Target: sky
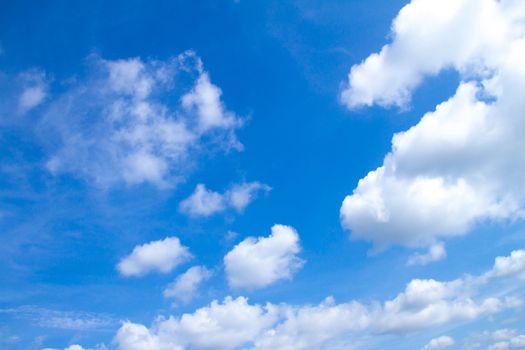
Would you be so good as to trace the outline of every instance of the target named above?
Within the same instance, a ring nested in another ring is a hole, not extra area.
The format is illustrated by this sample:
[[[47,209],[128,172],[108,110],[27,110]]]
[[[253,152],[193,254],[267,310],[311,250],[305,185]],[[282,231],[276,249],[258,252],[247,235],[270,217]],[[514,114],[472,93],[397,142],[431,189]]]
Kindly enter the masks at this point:
[[[352,350],[525,349],[525,117],[525,3],[521,0],[323,0],[81,1],[0,1],[0,349],[54,350]]]

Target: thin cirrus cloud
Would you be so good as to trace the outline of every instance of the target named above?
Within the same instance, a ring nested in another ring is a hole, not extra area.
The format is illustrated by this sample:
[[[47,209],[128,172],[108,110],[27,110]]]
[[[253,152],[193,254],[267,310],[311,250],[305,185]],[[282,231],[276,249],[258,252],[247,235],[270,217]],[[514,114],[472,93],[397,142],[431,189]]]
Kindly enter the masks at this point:
[[[81,331],[106,330],[113,328],[118,324],[118,320],[109,315],[96,313],[75,311],[66,311],[56,310],[30,305],[25,305],[20,307],[5,309],[0,309],[0,313],[3,317],[8,316],[23,320],[28,323],[33,323],[41,327],[48,329],[54,329],[81,332]]]
[[[350,108],[374,105],[407,107],[412,93],[425,77],[438,74],[442,70],[452,68],[459,72],[461,81],[454,95],[423,116],[419,122],[408,130],[393,135],[392,150],[385,156],[382,166],[370,172],[360,180],[353,192],[344,199],[340,211],[342,226],[351,231],[351,238],[372,241],[376,249],[383,249],[395,243],[411,247],[429,247],[447,237],[467,234],[476,223],[487,221],[515,220],[524,218],[525,191],[521,181],[525,176],[525,154],[514,150],[525,149],[525,101],[519,93],[525,89],[525,29],[521,24],[525,17],[525,3],[520,1],[470,0],[447,0],[443,1],[413,0],[400,11],[392,26],[392,42],[351,69],[347,88],[342,92],[341,99]]]
[[[289,226],[281,225],[274,225],[271,230],[271,234],[267,237],[250,237],[245,239],[234,247],[224,258],[224,264],[228,282],[231,288],[252,289],[262,288],[281,280],[287,279],[291,279],[296,272],[303,266],[304,261],[297,256],[300,251],[299,236],[295,229]]]
[[[227,109],[221,99],[222,90],[210,81],[209,73],[204,70],[201,60],[195,53],[188,51],[166,61],[134,59],[106,60],[96,56],[90,56],[89,73],[82,79],[78,79],[69,85],[65,92],[57,95],[44,109],[43,116],[38,124],[38,130],[49,156],[46,167],[53,174],[70,173],[104,187],[120,184],[128,185],[151,184],[160,188],[169,188],[184,180],[194,166],[199,154],[211,149],[242,150],[242,145],[235,136],[235,130],[242,125],[242,119]],[[28,108],[36,102],[37,92],[27,90],[20,98]],[[53,138],[53,143],[45,142]]]
[[[212,271],[203,266],[193,266],[185,272],[177,277],[174,282],[170,283],[163,292],[164,298],[173,298],[179,300],[184,303],[190,302],[196,295],[201,284],[207,280],[212,276]]]
[[[416,279],[409,282],[404,290],[395,297],[382,303],[376,302],[367,305],[355,300],[338,304],[330,297],[318,305],[295,306],[287,304],[251,304],[245,297],[225,298],[223,302],[216,301],[191,313],[186,313],[178,317],[160,318],[149,328],[137,323],[125,322],[114,337],[119,350],[150,350],[168,347],[176,349],[204,349],[231,350],[241,348],[256,350],[281,350],[290,349],[299,350],[347,348],[364,336],[371,335],[406,334],[461,322],[477,320],[506,311],[521,308],[522,301],[508,291],[494,296],[487,295],[484,289],[491,290],[491,282],[504,278],[515,278],[524,272],[525,268],[512,268],[525,252],[521,250],[508,256],[498,257],[492,268],[483,274],[476,276],[466,276],[450,281],[441,282],[431,279]],[[447,338],[439,338],[430,342],[425,349],[441,349],[451,340]]]
[[[223,193],[216,192],[208,189],[204,184],[198,184],[193,193],[179,204],[179,211],[193,217],[207,217],[224,212],[229,209],[233,209],[240,213],[244,211],[247,206],[254,200],[260,192],[266,193],[272,189],[268,185],[257,182],[249,182],[234,185]]]
[[[151,242],[136,246],[129,255],[121,259],[117,266],[117,269],[123,277],[136,277],[145,275],[151,272],[168,273],[181,264],[190,260],[192,256],[188,248],[182,245],[180,241],[177,237],[167,237],[165,239]]]

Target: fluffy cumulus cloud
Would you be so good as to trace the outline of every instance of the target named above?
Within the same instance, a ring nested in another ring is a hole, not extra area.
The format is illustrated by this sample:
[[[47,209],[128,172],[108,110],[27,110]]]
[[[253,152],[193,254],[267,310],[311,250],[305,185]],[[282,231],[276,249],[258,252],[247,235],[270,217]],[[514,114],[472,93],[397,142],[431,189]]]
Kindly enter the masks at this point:
[[[181,264],[189,260],[192,256],[187,247],[183,246],[177,237],[168,237],[162,240],[154,241],[141,245],[137,246],[133,249],[132,253],[125,257],[118,263],[117,268],[122,275],[127,277],[136,276],[141,276],[154,271],[162,273],[168,273]]]
[[[114,339],[120,350],[208,349],[225,350],[231,349],[274,350],[322,350],[351,348],[362,335],[399,334],[425,330],[464,321],[470,321],[495,314],[510,308],[519,307],[521,302],[511,295],[485,296],[479,291],[491,281],[481,276],[467,276],[451,281],[442,282],[434,280],[413,280],[407,284],[405,290],[392,299],[382,302],[374,302],[368,305],[357,301],[336,304],[333,298],[328,298],[318,305],[307,305],[297,306],[286,304],[250,304],[247,299],[240,297],[236,299],[226,298],[222,303],[215,301],[209,305],[178,317],[158,318],[150,328],[130,322],[124,323]],[[448,336],[432,340],[424,349],[440,349],[452,344]],[[520,339],[512,335],[515,344],[519,344]],[[512,344],[510,339],[498,338]]]
[[[226,298],[222,303],[215,301],[205,307],[201,308],[190,314],[184,314],[179,318],[170,317],[166,319],[160,319],[149,329],[143,326],[127,322],[122,325],[115,338],[120,350],[169,350],[180,349],[234,349],[249,342],[266,329],[276,320],[276,311],[273,306],[250,305],[246,298],[240,297],[236,299]]]
[[[252,237],[247,238],[235,246],[224,258],[225,268],[229,285],[233,288],[240,288],[253,289],[262,288],[283,279],[291,279],[294,273],[300,269],[304,262],[297,255],[300,251],[299,236],[295,229],[289,226],[279,225],[274,225],[271,230],[271,235],[267,237],[260,237],[256,238]]]
[[[515,150],[525,149],[525,102],[520,93],[525,87],[525,2],[513,0],[446,0],[442,1],[413,0],[400,11],[392,26],[392,42],[350,70],[348,87],[342,94],[343,101],[351,108],[375,104],[405,106],[409,103],[412,92],[426,76],[437,74],[445,69],[454,69],[460,73],[461,81],[454,95],[423,116],[417,124],[408,130],[394,135],[391,152],[387,154],[382,165],[362,178],[353,192],[344,199],[340,212],[342,225],[350,231],[353,238],[372,241],[379,250],[393,244],[401,244],[414,247],[435,245],[440,238],[467,234],[476,223],[488,220],[520,219],[524,217],[525,191],[521,181],[525,176],[525,155]]]
[[[440,336],[442,337],[435,338],[431,340],[428,344],[424,346],[421,350],[438,350],[446,348],[451,346],[455,344],[455,343],[454,339],[448,336]]]
[[[208,217],[225,211],[231,208],[239,212],[243,212],[248,205],[255,200],[260,191],[267,192],[271,190],[270,186],[257,182],[236,184],[223,193],[216,192],[208,189],[204,184],[198,184],[192,194],[180,203],[179,208],[180,211],[192,217]]]
[[[211,277],[212,272],[203,266],[193,266],[184,273],[177,277],[176,280],[167,286],[163,293],[166,298],[175,298],[187,304],[195,295],[200,285]]]
[[[78,79],[69,86],[64,93],[58,94],[45,108],[45,112],[37,128],[50,155],[46,168],[54,174],[71,173],[105,187],[121,183],[129,185],[148,183],[163,188],[172,186],[183,180],[193,167],[200,154],[210,149],[242,149],[241,145],[235,136],[235,130],[242,125],[242,119],[226,108],[221,98],[222,93],[219,87],[213,84],[200,59],[192,52],[187,52],[166,61],[144,60],[137,58],[114,60],[105,60],[98,57],[90,57],[90,72],[84,79]],[[21,102],[29,108],[43,98],[35,89],[27,91]],[[54,142],[44,142],[50,139]]]

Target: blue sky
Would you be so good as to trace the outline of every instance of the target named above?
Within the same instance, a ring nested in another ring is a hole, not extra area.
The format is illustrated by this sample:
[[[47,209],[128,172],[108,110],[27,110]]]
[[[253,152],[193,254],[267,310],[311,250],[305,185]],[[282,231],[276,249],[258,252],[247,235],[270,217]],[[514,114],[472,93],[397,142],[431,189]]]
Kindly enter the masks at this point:
[[[524,103],[520,93],[525,86],[525,6],[520,0],[304,1],[115,1],[57,2],[1,1],[0,11],[0,349],[117,349],[121,350],[208,349],[525,349],[525,322],[522,305],[525,270],[525,212]]]

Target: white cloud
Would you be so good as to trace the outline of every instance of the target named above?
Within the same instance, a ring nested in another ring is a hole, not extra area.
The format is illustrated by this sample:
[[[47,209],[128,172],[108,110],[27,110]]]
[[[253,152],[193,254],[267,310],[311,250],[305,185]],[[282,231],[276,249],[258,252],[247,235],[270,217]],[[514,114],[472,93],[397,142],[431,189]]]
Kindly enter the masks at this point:
[[[484,277],[489,279],[493,278],[502,277],[517,276],[525,280],[525,250],[517,250],[512,252],[510,256],[496,258],[496,260],[493,269],[486,273]]]
[[[271,191],[271,187],[265,184],[258,182],[251,182],[249,183],[235,184],[227,193],[227,196],[229,200],[229,205],[233,207],[237,212],[243,212],[248,205],[255,199],[257,195],[260,191],[267,192]]]
[[[17,318],[31,322],[40,327],[50,329],[71,330],[78,331],[105,330],[113,328],[117,322],[110,315],[76,311],[77,312],[54,310],[30,305],[26,305],[15,308],[5,309],[0,309],[0,314],[9,314],[13,315]]]
[[[48,83],[44,72],[37,70],[31,70],[21,74],[19,78],[22,82],[23,87],[18,99],[18,109],[21,113],[25,113],[38,106],[46,99],[48,92]]]
[[[185,314],[178,318],[159,319],[150,330],[143,326],[127,322],[121,327],[116,336],[115,340],[120,350],[133,350],[190,349],[234,349],[249,342],[275,321],[276,317],[274,307],[270,305],[264,307],[259,305],[250,305],[246,298],[240,297],[236,299],[227,298],[221,303],[214,301],[208,306],[201,308],[190,314]]]
[[[271,230],[271,235],[267,237],[260,237],[256,238],[252,237],[247,238],[235,246],[224,258],[225,268],[229,285],[233,288],[242,288],[251,289],[262,288],[283,279],[291,279],[294,273],[302,267],[304,261],[296,256],[300,251],[299,236],[293,227],[281,225],[274,225]]]
[[[127,277],[134,276],[141,276],[153,271],[164,273],[168,273],[181,264],[189,260],[191,256],[188,248],[182,245],[177,237],[167,237],[167,238],[137,246],[133,250],[131,254],[123,258],[118,264],[117,269],[122,275]]]
[[[222,194],[208,190],[204,184],[198,184],[195,189],[192,195],[191,195],[180,203],[179,208],[180,211],[191,216],[198,216],[207,217],[217,213],[222,212],[226,209],[226,204]]]
[[[393,25],[393,42],[351,70],[348,90],[343,93],[343,99],[351,107],[374,104],[406,106],[412,91],[426,76],[439,73],[442,69],[453,68],[460,73],[462,80],[455,94],[423,117],[417,124],[408,130],[394,135],[392,142],[392,150],[385,158],[382,166],[371,172],[359,182],[353,193],[345,198],[340,211],[342,225],[351,231],[352,238],[372,241],[379,250],[395,243],[413,247],[432,246],[441,238],[467,234],[476,223],[486,220],[520,219],[524,217],[525,191],[521,185],[525,172],[525,156],[512,150],[524,149],[525,102],[518,92],[525,88],[525,69],[521,63],[525,60],[525,27],[519,22],[525,19],[525,3],[519,1],[471,0],[448,0],[444,1],[414,0],[401,10]]]
[[[514,336],[510,336],[505,339],[492,344],[493,345],[489,346],[488,350],[506,350],[521,349],[525,349],[525,335],[512,335]]]
[[[215,214],[223,212],[230,208],[234,209],[238,212],[242,212],[257,196],[260,191],[268,192],[271,188],[267,185],[257,182],[248,182],[234,185],[224,193],[220,193],[208,190],[204,184],[198,184],[191,195],[180,203],[179,208],[180,211],[194,217],[208,217]]]
[[[353,333],[365,331],[371,325],[371,318],[367,309],[359,303],[355,302],[336,304],[332,298],[328,298],[322,303],[315,306],[309,306],[295,307],[287,305],[281,305],[281,321],[255,339],[253,349],[262,350],[283,350],[292,349],[296,350],[311,349],[347,349],[349,344],[340,338]]]
[[[428,344],[424,346],[421,350],[437,350],[446,348],[451,346],[455,344],[455,343],[454,339],[448,336],[440,336],[442,337],[435,338],[431,340]]]
[[[220,98],[220,89],[210,82],[208,73],[203,70],[201,60],[192,52],[185,52],[177,57],[166,61],[144,61],[138,58],[114,60],[104,60],[97,57],[91,57],[91,70],[85,79],[72,84],[67,91],[50,103],[39,125],[39,129],[45,139],[53,135],[54,142],[47,147],[51,155],[46,167],[54,174],[69,172],[103,186],[108,186],[123,183],[129,185],[148,183],[161,188],[171,187],[182,181],[195,165],[196,158],[201,153],[218,147],[225,150],[242,147],[235,136],[234,131],[241,126],[241,119],[225,108]],[[185,86],[189,80],[194,86]],[[202,120],[207,120],[204,128]]]
[[[444,246],[441,242],[433,245],[429,248],[428,252],[424,254],[416,253],[411,256],[407,262],[408,265],[425,265],[429,263],[438,261],[443,260],[446,256],[446,251]]]
[[[167,286],[163,293],[164,297],[169,298],[175,298],[187,304],[194,297],[197,292],[197,290],[202,283],[211,277],[212,272],[203,266],[195,266],[190,268],[184,273],[177,277],[176,280]]]
[[[68,347],[64,349],[67,350],[83,350],[85,349],[81,346],[77,344],[74,344],[69,346]]]
[[[210,83],[208,74],[202,73],[198,79],[193,89],[188,93],[182,97],[182,105],[188,110],[193,111],[197,114],[198,120],[198,126],[202,133],[214,128],[232,128],[238,126],[241,122],[233,113],[226,111],[220,99],[222,92],[218,87]]]
[[[373,302],[368,305],[355,301],[337,304],[333,298],[328,298],[320,304],[296,306],[286,304],[272,305],[249,304],[247,299],[240,297],[236,299],[226,298],[222,304],[215,301],[208,306],[198,309],[193,313],[185,314],[177,318],[171,317],[167,318],[159,317],[149,329],[141,325],[126,322],[114,338],[120,350],[183,349],[207,349],[224,350],[237,348],[263,350],[327,350],[351,348],[359,337],[373,335],[377,337],[386,334],[403,334],[430,329],[459,322],[471,321],[496,314],[510,308],[520,306],[508,295],[501,294],[496,297],[488,297],[479,291],[491,280],[483,278],[484,274],[479,276],[469,276],[446,282],[431,280],[413,280],[408,283],[405,290],[392,299],[384,302]],[[426,349],[439,349],[450,343],[447,338],[439,338],[430,342]],[[518,338],[514,341],[517,345],[522,339]]]

